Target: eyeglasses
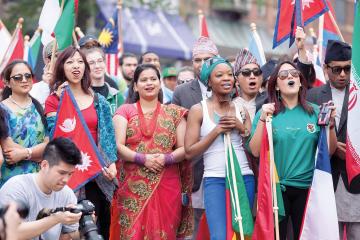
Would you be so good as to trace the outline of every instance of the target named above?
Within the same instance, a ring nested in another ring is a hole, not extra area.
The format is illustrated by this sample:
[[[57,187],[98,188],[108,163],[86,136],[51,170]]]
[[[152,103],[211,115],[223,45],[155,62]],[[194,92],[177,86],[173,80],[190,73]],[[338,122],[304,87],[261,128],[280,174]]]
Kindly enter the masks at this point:
[[[288,76],[290,74],[294,77],[298,77],[300,76],[300,72],[298,70],[294,69],[289,69],[291,70],[283,70],[278,73],[278,77],[282,80],[285,80]]]
[[[33,76],[32,75],[31,73],[26,73],[24,74],[18,74],[10,77],[10,79],[12,79],[17,82],[19,82],[23,80],[25,77],[26,82],[27,81],[31,80]]]
[[[349,74],[351,70],[351,65],[347,65],[343,67],[339,66],[334,66],[332,67],[328,65],[328,66],[332,71],[332,73],[337,75],[341,74],[342,70],[343,72],[344,70],[345,74]]]
[[[262,73],[261,69],[257,68],[251,69],[245,68],[247,69],[239,70],[239,72],[235,75],[237,76],[241,73],[244,77],[248,77],[252,75],[251,74],[252,72],[254,76],[260,76]]]

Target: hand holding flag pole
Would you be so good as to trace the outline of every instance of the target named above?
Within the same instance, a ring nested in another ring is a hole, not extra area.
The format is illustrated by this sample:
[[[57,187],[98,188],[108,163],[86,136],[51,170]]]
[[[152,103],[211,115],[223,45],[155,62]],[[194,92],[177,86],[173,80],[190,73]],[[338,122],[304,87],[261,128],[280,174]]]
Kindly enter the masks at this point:
[[[83,32],[82,32],[80,27],[76,27],[75,30],[76,33],[79,38],[81,38],[85,36]]]
[[[273,209],[275,220],[275,234],[276,240],[280,240],[279,231],[279,222],[278,209],[279,211],[278,205],[276,187],[275,165],[274,158],[273,138],[272,131],[272,116],[268,115],[266,119],[266,125],[269,142],[270,162],[270,171],[272,192],[273,202]]]
[[[234,186],[235,194],[230,186],[230,194],[231,195],[235,205],[236,205],[237,212],[236,213],[237,219],[236,219],[239,225],[240,235],[240,240],[244,240],[244,232],[242,222],[242,217],[241,213],[239,196],[238,189],[235,172],[233,152],[231,146],[231,142],[230,133],[228,132],[224,134],[225,148],[225,152],[229,154],[230,167],[231,171],[232,179]],[[225,168],[229,169],[228,166]],[[227,165],[227,160],[226,163]]]

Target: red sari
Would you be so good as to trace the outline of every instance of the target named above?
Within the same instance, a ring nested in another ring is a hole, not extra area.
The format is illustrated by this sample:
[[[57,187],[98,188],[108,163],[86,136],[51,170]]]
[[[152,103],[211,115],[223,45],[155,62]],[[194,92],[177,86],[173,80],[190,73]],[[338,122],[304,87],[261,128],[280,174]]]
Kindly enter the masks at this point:
[[[110,240],[145,239],[150,240],[183,238],[192,234],[192,219],[190,208],[182,206],[181,195],[183,193],[191,194],[191,169],[188,161],[184,161],[180,164],[175,164],[164,168],[163,172],[156,174],[146,169],[148,168],[129,162],[122,162],[118,168],[120,186],[114,199],[112,206],[112,218]],[[173,151],[176,144],[176,129],[181,120],[187,112],[185,109],[174,105],[161,105],[160,111],[157,119],[154,134],[148,138],[141,133],[138,112],[134,104],[124,104],[115,112],[128,120],[126,135],[126,146],[132,150],[141,153],[149,154],[156,153],[169,153]],[[145,115],[145,119],[152,119],[153,112]]]

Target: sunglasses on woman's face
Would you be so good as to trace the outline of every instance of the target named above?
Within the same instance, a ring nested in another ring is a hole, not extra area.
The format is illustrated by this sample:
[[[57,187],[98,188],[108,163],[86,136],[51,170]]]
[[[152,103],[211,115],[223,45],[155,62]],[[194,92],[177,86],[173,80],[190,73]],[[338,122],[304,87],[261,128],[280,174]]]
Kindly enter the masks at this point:
[[[239,74],[242,74],[242,76],[247,77],[249,77],[253,72],[254,76],[260,76],[262,73],[261,69],[258,68],[250,69],[247,68],[245,69],[240,70],[238,74],[237,73],[237,77]]]
[[[23,74],[17,74],[13,76],[10,77],[10,79],[12,79],[17,82],[19,82],[23,80],[25,78],[26,81],[30,81],[28,80],[32,79],[32,74],[30,73],[27,73]]]
[[[282,80],[285,80],[288,76],[290,74],[294,77],[299,77],[300,73],[298,70],[294,69],[289,69],[291,70],[283,70],[278,73],[278,77]]]
[[[328,66],[332,71],[333,74],[340,75],[343,70],[345,74],[349,74],[351,70],[351,65],[347,65],[343,67],[339,66]]]

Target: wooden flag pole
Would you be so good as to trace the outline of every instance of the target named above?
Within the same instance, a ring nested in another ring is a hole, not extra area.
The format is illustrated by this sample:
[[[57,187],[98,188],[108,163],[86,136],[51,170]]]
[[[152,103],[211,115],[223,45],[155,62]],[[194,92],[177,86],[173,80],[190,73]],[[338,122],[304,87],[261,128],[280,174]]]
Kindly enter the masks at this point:
[[[324,23],[324,15],[321,15],[319,19],[319,29],[318,40],[317,45],[318,43],[318,50],[319,48],[318,53],[319,58],[321,65],[323,62],[323,39]]]
[[[203,11],[200,9],[198,11],[199,28],[199,36],[203,35],[202,34],[202,22],[204,15]]]
[[[267,116],[266,121],[266,125],[268,136],[269,143],[270,157],[270,163],[271,175],[273,202],[273,208],[275,220],[275,234],[276,240],[280,240],[279,231],[279,223],[278,210],[278,206],[276,188],[275,163],[274,160],[273,137],[272,132],[272,118],[271,116]]]
[[[80,47],[78,43],[77,37],[74,29],[72,32],[72,37],[74,42],[74,46],[78,49],[80,49]]]
[[[56,36],[54,42],[54,43],[51,54],[50,66],[49,67],[49,72],[52,73],[54,68],[55,60],[55,53],[57,49],[57,45]],[[61,17],[62,13],[64,8],[65,0],[62,0],[61,5],[60,13],[59,17]]]
[[[231,170],[232,180],[235,186],[234,187],[235,193],[233,192],[230,194],[236,197],[232,199],[236,201],[234,203],[236,206],[237,211],[236,214],[236,221],[238,222],[239,226],[240,236],[241,240],[244,240],[244,234],[242,222],[242,218],[240,206],[240,202],[238,196],[239,196],[238,193],[237,183],[235,175],[234,162],[233,151],[232,153],[231,142],[230,133],[226,133],[224,137],[225,139],[225,151],[230,153],[229,154],[230,166]],[[230,190],[231,192],[231,188],[230,186]]]
[[[345,41],[341,32],[337,24],[333,15],[331,11],[328,11],[329,15],[330,18],[335,27],[336,30],[341,39],[341,41],[345,42]]]

